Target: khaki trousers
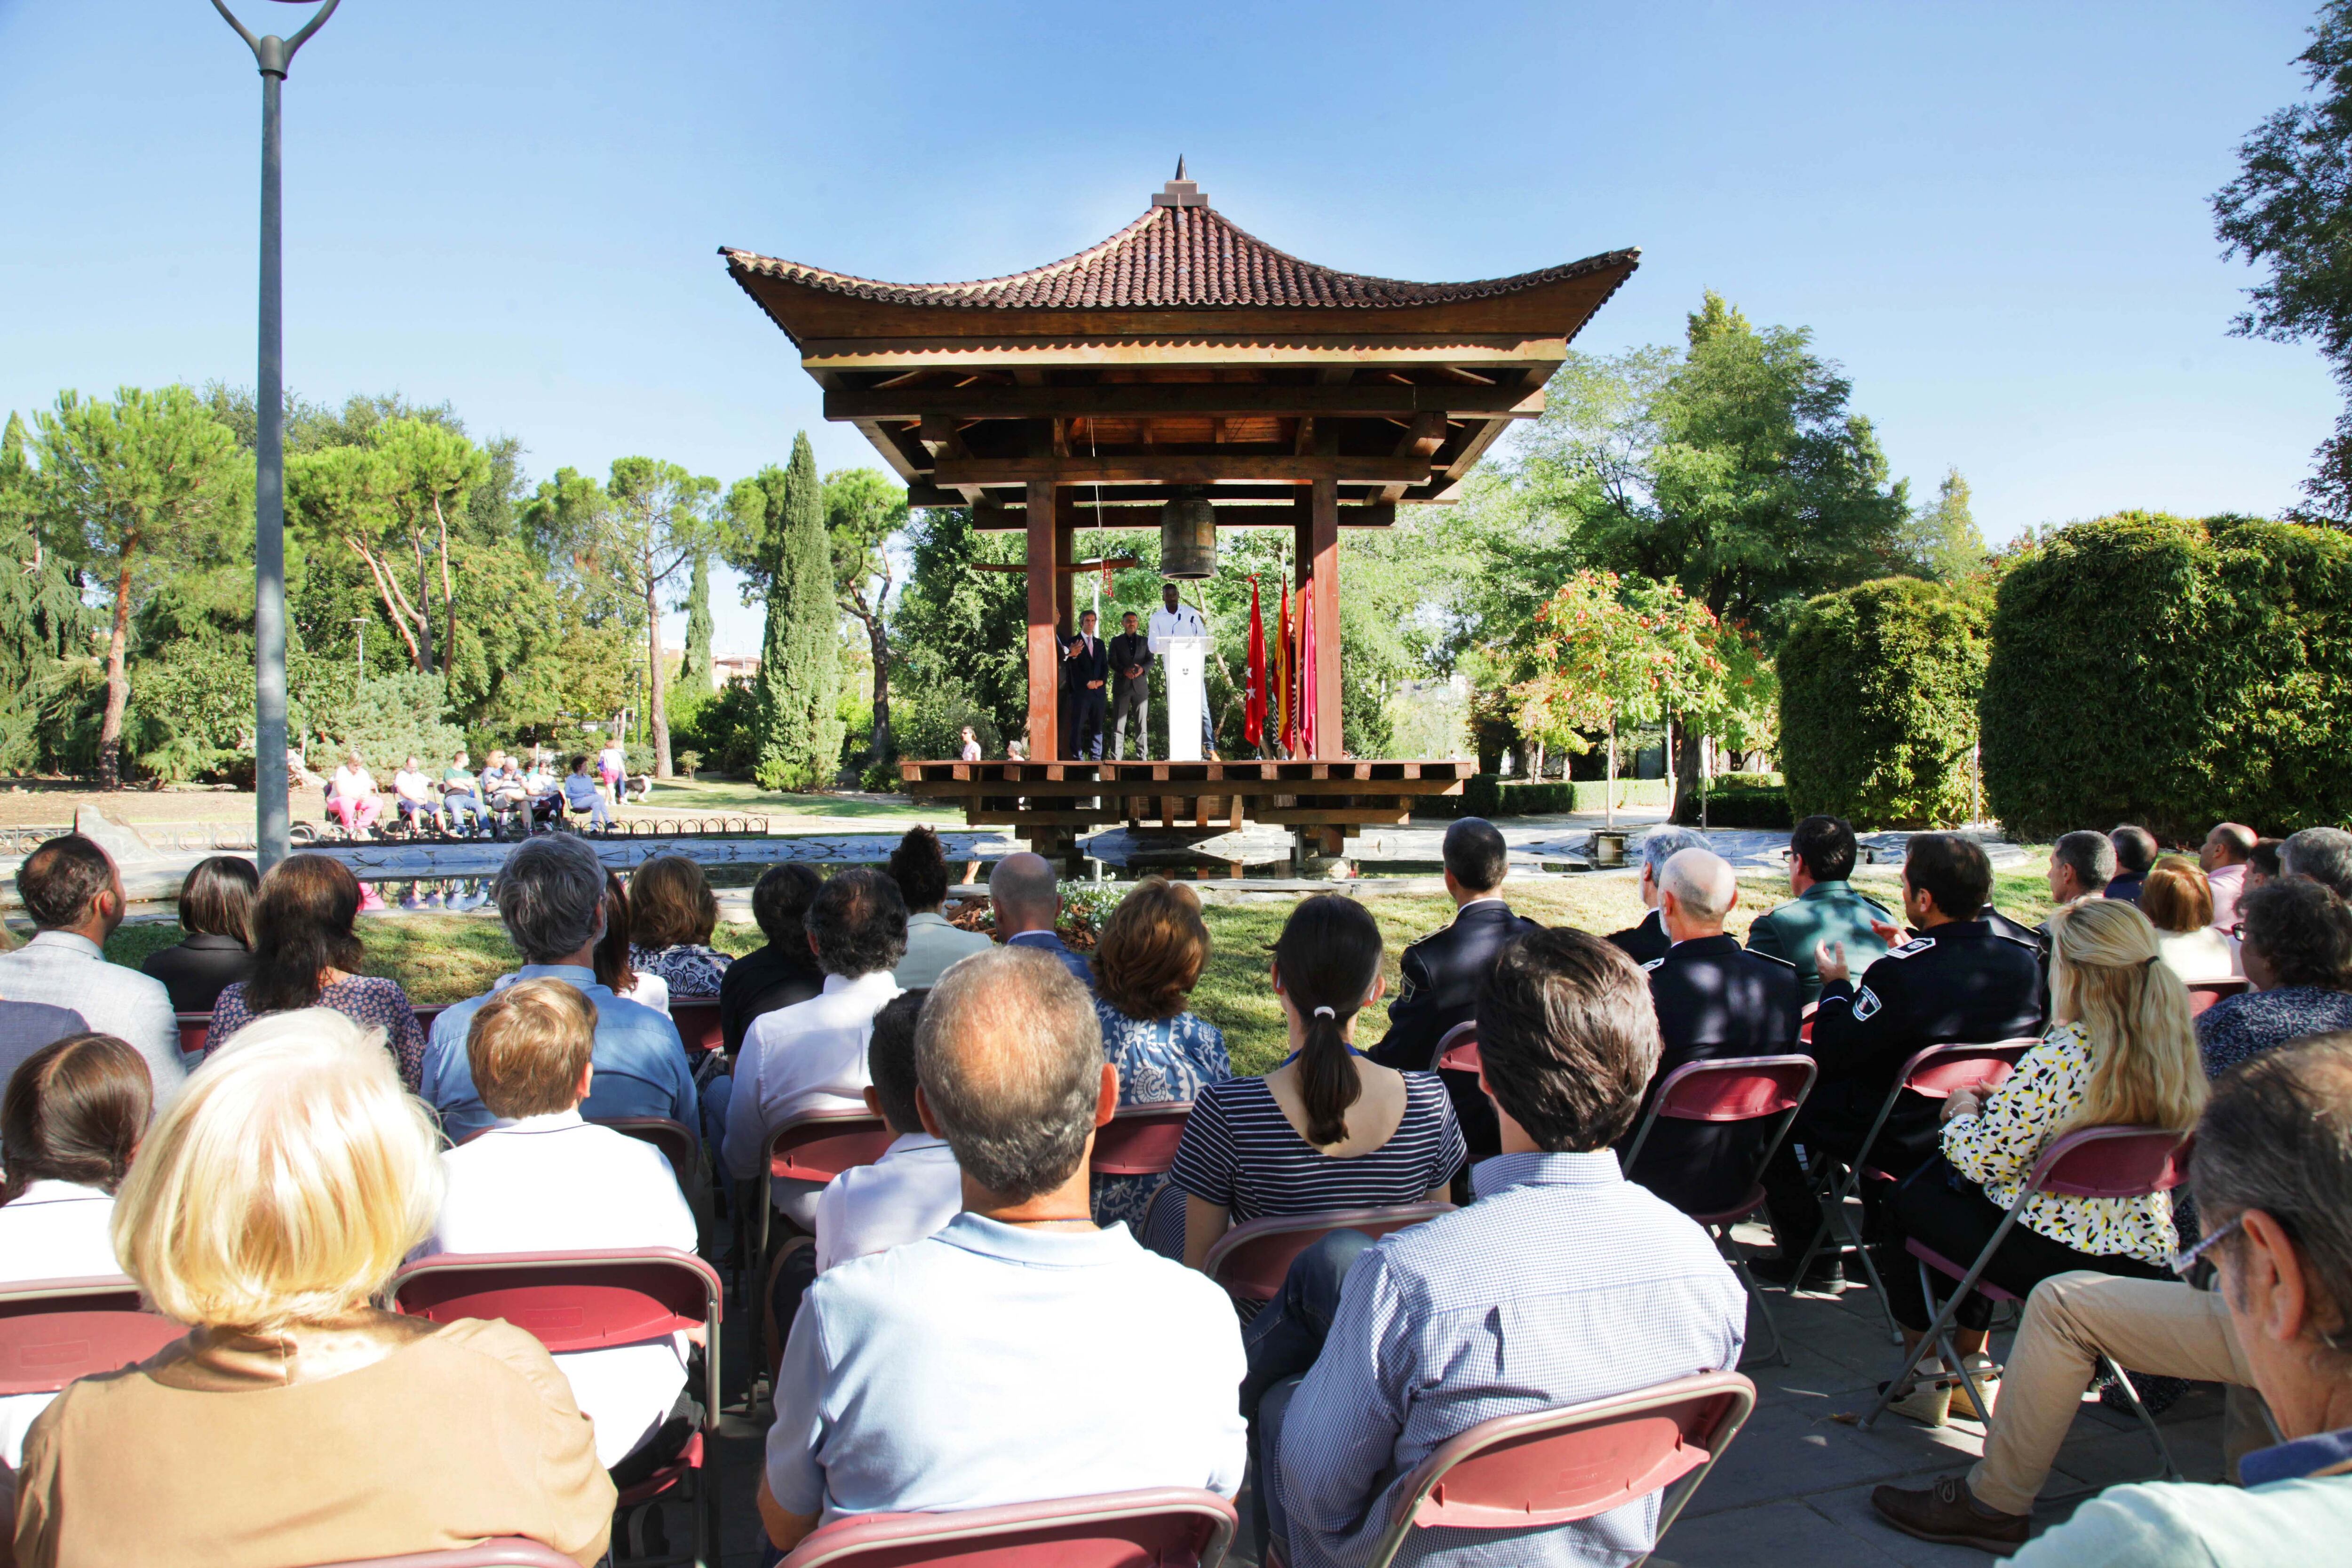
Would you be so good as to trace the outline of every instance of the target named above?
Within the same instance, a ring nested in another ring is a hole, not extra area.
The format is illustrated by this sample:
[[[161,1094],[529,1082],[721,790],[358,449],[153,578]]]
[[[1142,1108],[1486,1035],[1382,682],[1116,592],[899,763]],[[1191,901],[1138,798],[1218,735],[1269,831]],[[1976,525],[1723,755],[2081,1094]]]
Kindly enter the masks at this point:
[[[2053,1277],[2032,1291],[2000,1386],[1983,1458],[1969,1474],[1969,1488],[1979,1502],[2008,1514],[2028,1514],[2070,1428],[2102,1352],[2130,1372],[2232,1384],[2224,1447],[2232,1472],[2241,1455],[2270,1442],[2248,1365],[2220,1294],[2195,1290],[2185,1285],[2075,1271]]]

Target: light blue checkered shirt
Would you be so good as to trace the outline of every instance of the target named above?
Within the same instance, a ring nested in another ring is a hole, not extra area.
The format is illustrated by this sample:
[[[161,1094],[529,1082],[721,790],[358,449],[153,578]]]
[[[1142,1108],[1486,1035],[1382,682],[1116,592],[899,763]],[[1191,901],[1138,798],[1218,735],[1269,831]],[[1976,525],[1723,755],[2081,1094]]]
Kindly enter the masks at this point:
[[[1286,1509],[1293,1568],[1353,1568],[1366,1561],[1390,1517],[1391,1487],[1441,1443],[1485,1419],[1605,1396],[1737,1363],[1744,1340],[1746,1295],[1699,1226],[1622,1176],[1615,1154],[1502,1154],[1474,1167],[1474,1205],[1384,1238],[1354,1263],[1329,1337],[1284,1417],[1276,1479]],[[1584,1521],[1539,1532],[1441,1528],[1414,1531],[1397,1561],[1445,1565],[1626,1563],[1654,1544],[1655,1495]]]

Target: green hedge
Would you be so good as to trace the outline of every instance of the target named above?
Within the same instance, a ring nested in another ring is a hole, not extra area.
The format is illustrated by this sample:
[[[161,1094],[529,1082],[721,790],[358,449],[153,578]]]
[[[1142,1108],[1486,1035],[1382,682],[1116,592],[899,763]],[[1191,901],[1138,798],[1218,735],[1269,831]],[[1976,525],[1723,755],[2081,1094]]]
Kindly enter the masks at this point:
[[[1711,780],[1705,817],[1708,827],[1757,828],[1787,828],[1794,825],[1785,785],[1764,775],[1729,774]],[[1698,826],[1701,816],[1699,797],[1695,794],[1686,797],[1674,820],[1687,826]]]
[[[1963,822],[1972,812],[1969,767],[1987,659],[1982,613],[1954,589],[1916,579],[1892,577],[1813,598],[1798,613],[1780,655],[1781,758],[1789,810],[1797,815],[1832,814],[1868,827],[1943,826]]]
[[[2127,512],[2061,531],[2025,556],[2002,581],[1992,622],[1993,652],[1981,699],[1983,770],[1990,806],[2014,837],[2042,840],[2070,829],[2139,822],[2170,843],[2195,843],[2217,820],[2248,821],[2268,835],[2352,819],[2352,538],[2305,526],[2223,516],[2199,521]]]
[[[1608,785],[1606,780],[1532,784],[1509,781],[1499,774],[1479,773],[1468,780],[1461,795],[1434,797],[1416,805],[1414,816],[1441,819],[1473,816],[1487,818],[1578,812],[1600,814],[1604,810]],[[1668,804],[1664,780],[1617,780],[1619,809],[1633,806],[1662,807]]]

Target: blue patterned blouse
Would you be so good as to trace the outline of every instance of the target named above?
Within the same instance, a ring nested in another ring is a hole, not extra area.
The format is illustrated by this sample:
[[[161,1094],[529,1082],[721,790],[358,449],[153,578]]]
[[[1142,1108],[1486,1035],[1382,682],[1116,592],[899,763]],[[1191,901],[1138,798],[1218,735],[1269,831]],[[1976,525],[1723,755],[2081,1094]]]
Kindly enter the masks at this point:
[[[1139,1020],[1127,1016],[1098,997],[1095,1004],[1101,1028],[1106,1058],[1118,1070],[1120,1105],[1197,1100],[1202,1087],[1231,1079],[1233,1071],[1222,1031],[1190,1011],[1167,1020]],[[1127,1223],[1131,1233],[1141,1236],[1143,1218],[1154,1194],[1167,1179],[1161,1175],[1094,1177],[1092,1186],[1092,1205],[1097,1224]]]
[[[630,951],[630,966],[635,972],[657,975],[667,983],[673,998],[716,998],[731,956],[702,944],[679,944],[657,950],[633,944]]]
[[[413,1092],[419,1087],[426,1036],[407,997],[398,983],[384,977],[353,975],[321,988],[314,1005],[336,1010],[363,1026],[383,1029],[388,1050],[394,1056],[403,1086]],[[207,1032],[205,1048],[208,1056],[256,1016],[246,1001],[244,982],[226,985],[217,998]]]

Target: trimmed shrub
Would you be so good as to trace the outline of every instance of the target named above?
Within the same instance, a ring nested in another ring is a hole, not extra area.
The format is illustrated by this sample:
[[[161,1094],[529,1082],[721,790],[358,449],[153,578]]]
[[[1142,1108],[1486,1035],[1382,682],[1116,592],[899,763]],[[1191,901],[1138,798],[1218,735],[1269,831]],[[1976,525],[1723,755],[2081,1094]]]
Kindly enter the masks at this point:
[[[1795,821],[1785,785],[1765,775],[1734,774],[1722,775],[1709,781],[1706,818],[1708,827],[1754,828],[1766,829],[1792,827]],[[1687,826],[1698,826],[1701,817],[1700,796],[1695,791],[1686,797],[1674,820]]]
[[[1429,797],[1416,803],[1413,815],[1436,820],[1472,816],[1489,818],[1566,813],[1600,813],[1604,809],[1607,789],[1606,781],[1517,783],[1492,773],[1477,773],[1466,782],[1462,795]],[[1620,809],[1634,805],[1664,807],[1667,803],[1664,780],[1617,780]]]
[[[1976,740],[1978,699],[1984,683],[1987,652],[1981,611],[1953,589],[1914,578],[1890,578],[1814,597],[1799,611],[1780,654],[1781,760],[1788,811],[1797,815],[1832,814],[1868,828],[1955,826],[1971,815],[1968,763]]]
[[[1991,626],[1993,651],[1981,698],[1984,780],[1991,808],[2013,837],[2042,840],[2074,829],[2138,822],[2169,843],[2194,843],[2218,820],[2249,821],[2269,835],[2352,820],[2352,538],[2311,527],[2226,516],[2194,521],[2134,511],[2063,530],[2023,556],[2001,582]]]

